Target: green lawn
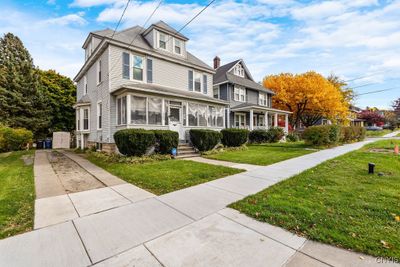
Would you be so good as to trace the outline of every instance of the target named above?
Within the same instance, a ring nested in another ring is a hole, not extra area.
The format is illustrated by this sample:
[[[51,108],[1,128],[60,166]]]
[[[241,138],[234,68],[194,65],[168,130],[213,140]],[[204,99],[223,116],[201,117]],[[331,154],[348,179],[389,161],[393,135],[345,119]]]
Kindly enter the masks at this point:
[[[34,190],[33,165],[25,165],[24,162],[20,157],[24,155],[33,155],[35,151],[18,151],[20,152],[4,153],[0,154],[0,239],[2,239],[17,234],[32,230],[34,217],[34,201],[35,197]]]
[[[99,158],[92,154],[89,154],[88,159],[95,164],[126,181],[153,193],[159,195],[188,187],[226,176],[242,172],[242,170],[219,166],[183,160],[169,160],[140,164],[118,163],[111,163]]]
[[[212,159],[234,162],[258,165],[269,165],[278,162],[310,153],[315,152],[315,150],[309,150],[307,146],[302,142],[298,142],[292,143],[288,142],[286,143],[276,143],[268,144],[252,145],[248,145],[248,150],[228,151],[222,152],[215,154],[208,155],[204,155],[204,157]]]
[[[231,207],[259,220],[267,222],[287,229],[310,239],[377,256],[395,257],[400,258],[400,217],[395,217],[400,215],[400,156],[392,154],[395,142],[400,144],[400,140],[385,140],[368,145],[361,149],[328,161],[287,180],[281,182],[263,191],[231,205]],[[384,176],[367,175],[367,166],[370,161],[376,164],[376,172],[382,172]]]
[[[366,136],[369,137],[380,137],[384,135],[388,134],[392,132],[391,130],[385,129],[386,130],[376,131],[366,131]]]

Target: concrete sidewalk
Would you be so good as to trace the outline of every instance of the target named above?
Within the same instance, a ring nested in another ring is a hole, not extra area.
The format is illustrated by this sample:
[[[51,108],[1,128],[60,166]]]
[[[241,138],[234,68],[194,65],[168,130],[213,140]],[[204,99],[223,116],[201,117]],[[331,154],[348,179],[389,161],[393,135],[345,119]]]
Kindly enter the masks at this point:
[[[74,206],[81,217],[76,217],[71,221],[47,227],[0,241],[0,266],[86,266],[94,264],[98,266],[282,266],[397,266],[400,265],[378,263],[375,258],[308,241],[282,229],[265,223],[259,222],[225,206],[246,196],[255,193],[327,160],[359,148],[372,141],[364,141],[317,152],[188,188],[157,197],[152,197],[104,210],[96,211],[96,207],[102,206],[94,203],[87,205],[94,197],[89,195],[76,197]],[[135,198],[135,194],[129,196]]]

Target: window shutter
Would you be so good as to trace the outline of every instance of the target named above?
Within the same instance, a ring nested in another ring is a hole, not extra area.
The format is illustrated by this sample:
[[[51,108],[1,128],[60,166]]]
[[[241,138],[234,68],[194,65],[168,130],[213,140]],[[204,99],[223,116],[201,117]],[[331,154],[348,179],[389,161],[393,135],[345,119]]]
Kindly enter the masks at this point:
[[[147,83],[153,83],[153,68],[152,59],[149,59],[148,57],[147,62]]]
[[[124,79],[130,79],[130,54],[125,52],[123,52],[122,57],[123,55],[123,61],[122,66],[123,72],[122,70],[122,75]]]
[[[207,82],[207,75],[203,75],[203,93],[206,94],[207,94],[208,90],[207,85],[208,87]]]
[[[188,72],[188,87],[189,91],[193,91],[193,72],[194,71],[190,70]]]

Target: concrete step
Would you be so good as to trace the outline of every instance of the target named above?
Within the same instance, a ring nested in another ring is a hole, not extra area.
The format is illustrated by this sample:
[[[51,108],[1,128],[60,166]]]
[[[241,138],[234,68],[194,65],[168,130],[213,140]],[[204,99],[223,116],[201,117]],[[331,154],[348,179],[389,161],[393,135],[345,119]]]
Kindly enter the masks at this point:
[[[178,159],[186,158],[195,157],[199,157],[200,155],[196,153],[192,153],[188,154],[181,154],[175,157]]]
[[[178,152],[183,151],[194,151],[194,148],[190,147],[180,147],[182,148],[178,148]]]
[[[200,154],[198,153],[197,153],[193,150],[189,151],[181,151],[179,152],[178,150],[178,155],[182,155],[193,154]]]

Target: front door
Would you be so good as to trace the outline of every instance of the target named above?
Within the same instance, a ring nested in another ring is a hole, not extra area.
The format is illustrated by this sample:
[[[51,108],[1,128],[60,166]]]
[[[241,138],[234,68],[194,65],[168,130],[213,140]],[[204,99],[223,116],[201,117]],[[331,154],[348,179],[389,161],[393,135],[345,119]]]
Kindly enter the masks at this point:
[[[182,124],[182,106],[177,104],[178,105],[170,105],[168,115],[169,113],[169,128],[170,130],[178,132],[180,141],[181,140],[185,140],[185,130]]]

